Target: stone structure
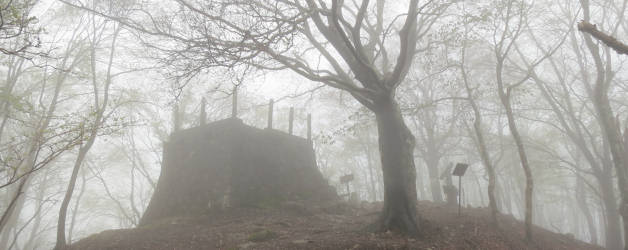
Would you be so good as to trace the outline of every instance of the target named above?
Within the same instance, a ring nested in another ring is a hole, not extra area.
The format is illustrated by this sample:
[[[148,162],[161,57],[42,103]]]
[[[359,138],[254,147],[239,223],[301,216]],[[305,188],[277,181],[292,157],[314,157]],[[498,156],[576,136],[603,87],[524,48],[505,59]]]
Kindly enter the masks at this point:
[[[329,185],[317,168],[315,156],[311,143],[306,139],[271,129],[259,129],[246,125],[238,118],[227,119],[176,132],[171,135],[171,140],[164,145],[163,161],[160,178],[152,198],[139,224],[144,225],[165,217],[195,214],[201,214],[210,210],[234,206],[246,206],[269,207],[275,206],[283,201],[297,199],[319,201],[337,198],[335,189]]]

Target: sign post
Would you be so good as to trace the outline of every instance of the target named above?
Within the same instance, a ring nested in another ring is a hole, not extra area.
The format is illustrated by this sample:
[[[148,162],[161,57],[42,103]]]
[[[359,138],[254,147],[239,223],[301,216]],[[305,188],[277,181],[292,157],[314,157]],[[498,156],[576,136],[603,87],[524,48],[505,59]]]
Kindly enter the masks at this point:
[[[452,174],[454,176],[458,176],[459,182],[459,187],[458,185],[459,190],[458,199],[458,214],[460,217],[461,213],[461,204],[462,198],[461,200],[462,192],[461,177],[464,175],[469,165],[464,163],[457,163],[454,170]]]

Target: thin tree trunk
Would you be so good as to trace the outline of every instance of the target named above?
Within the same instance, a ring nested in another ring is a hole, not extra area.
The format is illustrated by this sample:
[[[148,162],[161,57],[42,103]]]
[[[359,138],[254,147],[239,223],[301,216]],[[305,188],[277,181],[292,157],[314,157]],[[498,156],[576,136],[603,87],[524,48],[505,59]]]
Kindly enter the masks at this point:
[[[105,85],[103,89],[103,97],[102,104],[99,104],[98,84],[96,78],[96,36],[94,31],[91,47],[91,63],[92,83],[94,90],[94,106],[97,110],[93,123],[89,129],[89,134],[86,143],[79,148],[79,152],[74,164],[70,180],[63,200],[60,208],[57,226],[57,236],[54,250],[65,250],[67,247],[65,232],[65,226],[67,214],[67,210],[76,184],[78,173],[87,154],[93,145],[98,135],[99,129],[105,121],[104,113],[107,108],[109,97],[109,88],[112,82],[111,75],[111,71],[115,50],[116,40],[120,30],[120,26],[116,26],[114,30],[110,47]],[[96,30],[94,16],[92,16],[92,22],[94,30]]]
[[[488,178],[488,185],[487,192],[489,200],[489,206],[491,214],[491,223],[497,227],[497,215],[498,211],[495,192],[496,186],[496,174],[490,158],[484,137],[482,122],[482,116],[473,96],[472,90],[468,83],[465,69],[462,67],[464,81],[467,92],[467,96],[474,113],[474,121],[473,126],[474,128],[476,145],[483,164],[487,172]]]
[[[498,226],[497,215],[499,211],[496,199],[496,190],[497,178],[494,167],[492,163],[488,152],[488,148],[486,144],[483,130],[482,115],[473,95],[473,91],[470,86],[467,73],[465,66],[466,48],[466,41],[462,48],[461,55],[461,63],[460,67],[463,80],[467,94],[467,100],[472,108],[474,115],[474,119],[473,126],[475,134],[475,140],[477,149],[488,176],[488,184],[487,191],[489,202],[489,207],[491,214],[491,222],[494,226]],[[467,39],[467,28],[465,25],[465,42]]]
[[[474,129],[476,137],[478,149],[480,157],[487,172],[488,178],[488,186],[487,191],[489,202],[489,206],[491,214],[491,223],[497,226],[497,215],[498,211],[495,192],[496,186],[496,176],[494,168],[491,162],[490,158],[482,130],[482,126],[481,117],[479,110],[475,104],[472,104],[475,114]],[[475,103],[474,101],[471,102]]]
[[[533,179],[531,170],[521,136],[520,135],[516,126],[514,116],[509,100],[505,98],[502,98],[502,102],[506,108],[506,112],[508,120],[510,130],[518,150],[518,152],[521,162],[521,166],[524,172],[526,184],[525,187],[525,218],[524,216],[525,228],[526,240],[532,241],[533,237],[532,233],[533,201]]]
[[[370,185],[371,199],[373,202],[377,201],[377,197],[376,180],[375,174],[376,170],[375,171],[372,161],[371,156],[370,143],[369,145],[370,140],[367,140],[364,144],[365,149],[366,153],[368,172],[369,170]],[[367,136],[369,136],[368,134],[367,132]]]
[[[78,209],[80,204],[81,198],[82,198],[85,191],[86,181],[86,175],[84,171],[83,172],[81,176],[81,186],[80,191],[76,199],[74,206],[72,210],[72,214],[70,224],[68,235],[68,241],[71,245],[72,242],[74,229],[75,228],[76,220],[78,213]]]
[[[511,95],[512,91],[511,87],[505,88],[502,77],[503,65],[505,58],[498,56],[496,69],[498,92],[501,102],[505,110],[507,118],[509,129],[516,145],[521,164],[525,177],[526,184],[525,187],[525,207],[524,211],[525,233],[525,237],[527,241],[532,241],[533,237],[532,233],[533,199],[533,178],[528,159],[522,139],[517,128],[511,102]]]
[[[17,207],[22,207],[19,205],[23,200],[23,195],[25,186],[27,182],[28,178],[22,178],[19,183],[12,198],[0,219],[0,229],[6,229],[1,231],[3,235],[0,243],[2,247],[5,247],[8,242],[9,232],[11,227],[7,227],[8,223],[9,225],[11,220],[12,222],[12,217],[18,217],[14,213]],[[15,222],[18,218],[14,218]]]
[[[40,230],[43,215],[40,211],[36,216],[28,239],[25,244],[24,249],[35,249],[36,243],[36,238]],[[49,185],[48,180],[49,173],[51,172],[47,171],[43,174],[43,178],[40,183],[38,188],[37,197],[38,205],[40,208],[37,210],[41,211],[41,207],[45,205],[44,196]]]
[[[58,221],[57,226],[57,240],[54,250],[65,250],[67,246],[65,235],[65,224],[67,215],[67,211],[74,189],[79,170],[89,150],[93,144],[95,140],[95,133],[82,148],[80,148],[77,158],[75,161],[69,183],[60,208]]]
[[[587,203],[586,196],[586,191],[584,181],[578,174],[576,182],[576,190],[575,192],[577,204],[584,215],[588,226],[589,235],[591,240],[590,243],[594,244],[598,244],[598,239],[597,232],[591,212]]]

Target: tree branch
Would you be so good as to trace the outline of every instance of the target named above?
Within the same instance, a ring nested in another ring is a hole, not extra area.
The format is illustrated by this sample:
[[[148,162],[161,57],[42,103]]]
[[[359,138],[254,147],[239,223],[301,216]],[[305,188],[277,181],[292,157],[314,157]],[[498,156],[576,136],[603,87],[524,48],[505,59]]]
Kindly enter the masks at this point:
[[[582,20],[577,26],[579,31],[587,33],[591,35],[595,38],[601,41],[606,45],[614,50],[619,54],[628,55],[628,45],[625,44],[619,41],[615,38],[602,32],[598,30],[596,26],[584,20]]]

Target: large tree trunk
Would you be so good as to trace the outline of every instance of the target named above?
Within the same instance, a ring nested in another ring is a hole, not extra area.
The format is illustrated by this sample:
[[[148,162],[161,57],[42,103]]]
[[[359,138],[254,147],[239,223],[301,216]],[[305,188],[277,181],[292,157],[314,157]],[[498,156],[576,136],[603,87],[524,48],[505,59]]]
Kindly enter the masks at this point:
[[[624,151],[619,130],[615,125],[609,100],[606,92],[604,92],[596,86],[594,98],[593,102],[599,117],[598,121],[607,140],[610,148],[617,176],[617,180],[621,198],[619,208],[619,212],[623,218],[624,238],[628,239],[628,181],[626,175],[626,169]],[[623,248],[628,250],[628,243]],[[622,244],[621,243],[621,239],[617,240]]]
[[[438,166],[439,164],[439,158],[436,151],[428,150],[428,154],[425,160],[428,171],[430,182],[430,189],[432,196],[433,202],[443,202],[442,191],[441,193],[440,173]]]
[[[621,218],[619,212],[617,208],[617,202],[615,197],[615,193],[613,185],[613,179],[611,175],[608,171],[605,171],[602,176],[598,179],[600,188],[601,198],[603,202],[604,207],[605,227],[605,245],[607,249],[621,249],[622,244],[621,235],[621,228],[620,224]]]
[[[624,156],[623,144],[621,144],[619,134],[611,131],[617,131],[613,125],[612,112],[607,98],[606,103],[598,104],[599,100],[594,100],[594,104],[598,109],[599,122],[605,135],[608,140],[614,164],[617,175],[617,179],[619,190],[621,197],[619,207],[619,212],[623,220],[624,238],[628,240],[628,177],[626,177],[626,163],[624,159],[625,155]],[[624,249],[628,250],[628,244],[624,244]]]
[[[384,206],[379,218],[375,224],[373,229],[377,231],[392,231],[403,232],[414,235],[419,235],[418,219],[416,208],[417,199],[415,179],[416,181],[416,173],[413,154],[415,142],[414,138],[404,121],[397,102],[392,99],[391,96],[377,102],[375,112],[378,127],[379,145],[384,181]]]

